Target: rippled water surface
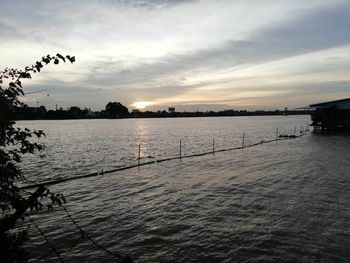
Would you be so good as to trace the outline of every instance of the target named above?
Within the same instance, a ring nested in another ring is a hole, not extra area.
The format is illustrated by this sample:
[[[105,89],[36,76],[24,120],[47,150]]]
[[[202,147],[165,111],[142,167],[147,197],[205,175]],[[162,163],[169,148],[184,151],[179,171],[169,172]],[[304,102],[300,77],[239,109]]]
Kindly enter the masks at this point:
[[[68,201],[67,209],[88,234],[105,247],[113,251],[129,255],[137,262],[349,262],[350,254],[350,154],[350,137],[344,134],[330,135],[311,134],[292,140],[280,141],[250,148],[179,160],[158,163],[90,178],[62,183],[50,188],[65,193]],[[177,155],[179,151],[179,139],[183,141],[184,153],[210,151],[214,137],[216,149],[238,146],[242,143],[242,133],[246,131],[246,144],[274,138],[277,127],[282,132],[292,134],[295,127],[309,123],[309,116],[286,116],[282,117],[255,117],[107,120],[84,120],[19,122],[20,126],[46,130],[47,137],[44,142],[48,147],[45,155],[26,158],[24,169],[31,179],[38,181],[54,177],[67,177],[135,163],[139,144],[142,148],[143,161]],[[79,232],[60,207],[51,212],[34,212],[32,216],[61,254],[65,262],[110,262],[114,259],[84,239],[77,240]],[[27,245],[31,252],[32,262],[57,262],[42,236],[32,227]]]

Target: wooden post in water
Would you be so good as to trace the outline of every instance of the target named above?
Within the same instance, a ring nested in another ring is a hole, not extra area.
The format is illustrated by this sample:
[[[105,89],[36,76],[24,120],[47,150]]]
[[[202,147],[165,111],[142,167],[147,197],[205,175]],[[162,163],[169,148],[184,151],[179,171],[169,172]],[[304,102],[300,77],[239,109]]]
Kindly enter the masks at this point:
[[[213,139],[212,146],[212,152],[214,156],[215,154],[215,139]]]
[[[179,152],[180,160],[181,162],[182,158],[182,143],[181,139],[179,145],[180,147]]]
[[[138,168],[140,165],[140,158],[141,150],[141,146],[139,143],[138,154]]]
[[[295,125],[294,132],[294,138],[296,135],[296,127]]]
[[[245,132],[243,133],[242,144],[242,151],[244,147],[245,137]]]
[[[276,132],[276,143],[278,139],[278,132],[279,134],[278,129],[277,127]]]

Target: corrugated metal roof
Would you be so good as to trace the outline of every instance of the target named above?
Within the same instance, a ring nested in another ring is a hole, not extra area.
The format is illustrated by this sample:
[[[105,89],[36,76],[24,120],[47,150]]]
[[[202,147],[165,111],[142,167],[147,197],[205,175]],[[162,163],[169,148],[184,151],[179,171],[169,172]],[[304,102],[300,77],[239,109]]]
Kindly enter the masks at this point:
[[[350,109],[350,98],[345,98],[347,99],[343,99],[332,101],[325,102],[314,104],[312,104],[308,107],[315,108],[320,108],[318,109],[324,108],[328,108],[345,109]]]

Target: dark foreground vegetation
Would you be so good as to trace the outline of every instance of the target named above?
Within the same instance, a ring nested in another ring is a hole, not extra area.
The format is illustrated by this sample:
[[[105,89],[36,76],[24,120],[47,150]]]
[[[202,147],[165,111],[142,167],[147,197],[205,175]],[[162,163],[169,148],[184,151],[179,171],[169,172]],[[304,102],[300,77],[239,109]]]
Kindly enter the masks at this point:
[[[75,57],[58,55],[54,56],[47,55],[33,65],[27,67],[23,70],[8,68],[0,71],[0,207],[1,211],[0,220],[0,262],[24,262],[29,258],[28,251],[22,248],[23,243],[26,241],[29,228],[25,220],[31,216],[26,212],[34,210],[40,211],[54,206],[63,204],[65,200],[64,196],[59,193],[51,193],[45,186],[39,186],[35,191],[29,192],[22,191],[17,185],[18,181],[26,179],[19,167],[23,155],[36,153],[44,150],[45,146],[35,141],[46,134],[41,130],[30,130],[27,128],[22,129],[14,127],[15,123],[13,117],[13,113],[24,105],[19,101],[19,96],[23,96],[22,83],[22,79],[30,79],[32,74],[40,72],[45,65],[52,64],[57,64],[68,61],[75,62]]]
[[[91,237],[82,229],[68,212],[64,205],[67,201],[62,193],[53,193],[44,184],[36,184],[34,181],[26,179],[19,166],[24,155],[37,153],[44,150],[46,146],[37,141],[46,134],[41,130],[31,130],[27,128],[23,128],[15,127],[15,117],[23,116],[32,117],[41,117],[48,113],[43,107],[38,107],[34,112],[20,101],[19,97],[25,95],[22,88],[22,80],[31,78],[32,74],[38,73],[48,64],[58,64],[68,62],[75,63],[75,57],[68,55],[64,56],[57,54],[54,56],[48,55],[43,57],[32,66],[27,66],[24,70],[20,70],[9,68],[0,71],[0,212],[0,263],[25,262],[30,258],[30,252],[23,247],[24,242],[29,238],[28,233],[31,226],[36,228],[45,241],[51,251],[46,257],[53,253],[57,258],[57,262],[64,262],[61,252],[52,244],[48,238],[35,221],[37,218],[32,217],[32,211],[41,212],[36,216],[40,217],[44,212],[49,213],[55,209],[60,208],[67,213],[72,222],[79,230],[79,237],[77,240],[87,239],[97,248],[103,251],[113,257],[113,262],[132,263],[130,257],[121,255],[104,247]],[[127,112],[127,109],[116,103],[112,103],[106,108],[110,114],[115,114],[117,109]],[[34,189],[28,191],[18,186],[21,181],[27,181],[34,185]],[[67,117],[76,114],[77,118],[81,113],[79,108],[72,108]]]

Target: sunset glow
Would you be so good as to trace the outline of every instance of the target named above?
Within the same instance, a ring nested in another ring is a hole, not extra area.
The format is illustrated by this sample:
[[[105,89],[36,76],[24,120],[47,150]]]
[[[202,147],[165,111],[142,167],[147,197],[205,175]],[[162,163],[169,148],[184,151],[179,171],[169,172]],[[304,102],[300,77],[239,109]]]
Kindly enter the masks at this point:
[[[148,106],[154,105],[156,103],[149,101],[136,101],[138,102],[134,102],[131,106],[132,106],[138,109],[144,109]]]

